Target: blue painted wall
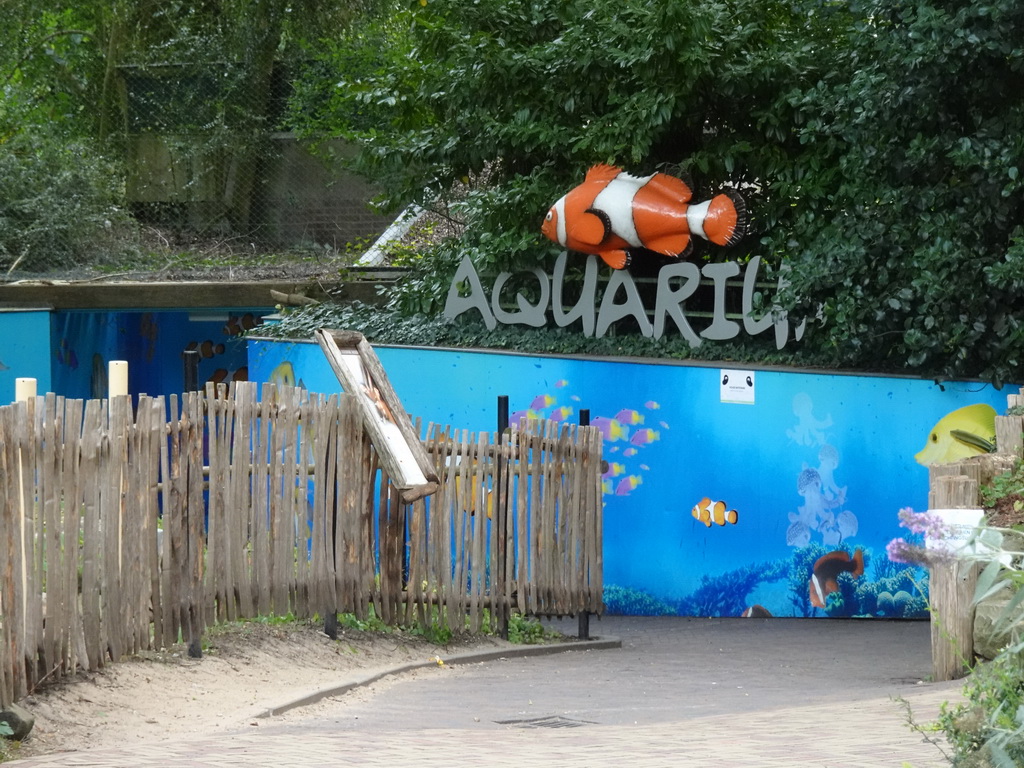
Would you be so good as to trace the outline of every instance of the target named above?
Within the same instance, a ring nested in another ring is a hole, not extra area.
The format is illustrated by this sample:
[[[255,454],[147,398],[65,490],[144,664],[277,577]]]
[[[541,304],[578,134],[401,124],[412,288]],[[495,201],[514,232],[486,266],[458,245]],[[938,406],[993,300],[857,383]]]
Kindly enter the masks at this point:
[[[469,430],[494,430],[496,397],[508,394],[513,418],[534,414],[575,421],[582,407],[605,432],[605,564],[606,600],[612,612],[739,615],[753,604],[781,616],[924,616],[927,573],[887,561],[885,543],[908,532],[897,527],[900,507],[927,508],[928,471],[913,459],[940,418],[962,406],[985,403],[1004,413],[1007,393],[977,382],[936,385],[931,380],[754,369],[738,371],[704,365],[574,359],[467,351],[380,347],[376,351],[410,415]],[[337,381],[316,344],[250,340],[250,379],[294,382],[316,392],[339,392]],[[810,603],[810,577],[821,557],[831,554],[833,562],[847,563],[859,550],[867,562],[863,575],[836,574],[838,592],[820,609]],[[693,509],[704,497],[724,501],[738,522],[707,526],[693,516]]]
[[[15,397],[15,379],[20,378],[36,378],[38,393],[45,393],[51,388],[50,339],[50,310],[0,310],[0,404],[11,403]]]
[[[144,393],[154,396],[181,392],[184,387],[183,350],[192,348],[200,352],[199,381],[229,381],[247,376],[247,352],[245,343],[239,336],[244,324],[253,328],[263,310],[204,310],[198,311],[173,310],[157,311],[59,311],[51,313],[52,390],[64,396],[78,398],[105,397],[107,390],[107,367],[110,360],[126,360],[129,368],[129,391],[133,394]]]
[[[106,397],[107,390],[107,365],[112,360],[126,360],[129,365],[129,390],[131,394],[167,395],[184,390],[183,350],[194,349],[199,352],[199,382],[244,380],[247,375],[247,348],[239,333],[256,326],[272,308],[243,309],[164,310],[154,311],[132,310],[1,310],[0,320],[0,401],[8,402],[14,398],[16,377],[36,377],[38,393],[52,392],[70,398]]]

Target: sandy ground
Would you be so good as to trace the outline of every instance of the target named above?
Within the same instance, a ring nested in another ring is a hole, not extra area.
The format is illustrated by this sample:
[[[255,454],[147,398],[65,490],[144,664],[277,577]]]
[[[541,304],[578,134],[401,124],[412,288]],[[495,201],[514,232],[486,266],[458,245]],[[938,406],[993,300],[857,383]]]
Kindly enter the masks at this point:
[[[184,646],[146,654],[45,687],[20,703],[37,717],[33,732],[12,757],[21,758],[64,751],[115,747],[127,741],[138,742],[210,735],[249,726],[259,727],[258,714],[314,691],[398,665],[431,660],[456,652],[499,649],[510,644],[495,637],[475,637],[439,647],[407,633],[378,634],[343,628],[334,642],[313,624],[272,625],[249,623],[211,629],[207,636],[207,646],[202,659],[189,659]]]

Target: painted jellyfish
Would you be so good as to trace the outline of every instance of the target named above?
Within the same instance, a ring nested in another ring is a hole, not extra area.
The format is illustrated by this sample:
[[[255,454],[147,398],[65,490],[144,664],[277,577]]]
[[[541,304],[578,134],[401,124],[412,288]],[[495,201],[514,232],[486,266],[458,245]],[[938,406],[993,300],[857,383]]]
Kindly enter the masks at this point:
[[[844,502],[847,488],[846,486],[838,487],[834,478],[834,472],[839,464],[839,451],[830,444],[824,444],[819,451],[819,465],[817,469],[820,477],[822,494],[827,499],[836,501],[840,505]]]
[[[799,474],[797,486],[798,493],[804,497],[805,503],[798,508],[798,512],[789,514],[790,525],[786,533],[787,546],[804,547],[810,542],[812,531],[818,531],[822,538],[822,543],[827,546],[837,546],[845,539],[856,534],[858,527],[857,517],[847,509],[836,513],[832,510],[842,505],[845,497],[845,487],[837,498],[827,498],[823,491],[822,478],[818,471],[812,468],[806,468]]]
[[[824,443],[826,438],[823,430],[832,426],[831,414],[820,420],[815,418],[813,414],[813,401],[807,393],[800,392],[795,395],[792,402],[793,412],[798,418],[798,423],[794,428],[786,432],[787,436],[799,445],[819,445]]]

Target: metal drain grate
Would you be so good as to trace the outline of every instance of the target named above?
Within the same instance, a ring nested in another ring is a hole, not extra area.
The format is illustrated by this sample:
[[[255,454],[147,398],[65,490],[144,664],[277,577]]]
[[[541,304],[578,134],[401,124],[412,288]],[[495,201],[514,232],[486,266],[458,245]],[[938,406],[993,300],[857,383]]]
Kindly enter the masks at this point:
[[[558,716],[549,716],[547,717],[499,721],[494,721],[498,724],[507,725],[520,728],[572,728],[595,724],[594,722],[575,720]]]

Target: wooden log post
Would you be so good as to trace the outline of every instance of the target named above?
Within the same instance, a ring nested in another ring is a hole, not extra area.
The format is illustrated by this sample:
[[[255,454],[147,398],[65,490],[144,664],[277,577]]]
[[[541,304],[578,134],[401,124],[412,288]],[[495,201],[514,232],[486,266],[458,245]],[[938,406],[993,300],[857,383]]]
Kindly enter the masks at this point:
[[[1016,394],[1007,394],[1007,415],[997,415],[995,419],[995,452],[999,454],[1010,455],[1016,458],[1021,456],[1024,451],[1024,419],[1019,410],[1024,404],[1024,387]]]
[[[996,449],[1001,454],[1011,454],[1019,457],[1024,449],[1024,417],[1018,415],[1008,416],[997,416],[995,418],[996,442]]]
[[[974,608],[973,601],[979,569],[978,564],[962,559],[955,559],[947,563],[934,565],[930,571],[929,595],[931,604],[931,642],[933,677],[936,682],[961,678],[967,674],[974,661],[973,627],[974,623]],[[930,496],[933,509],[974,509],[979,507],[978,480],[964,475],[940,475],[933,478]]]

